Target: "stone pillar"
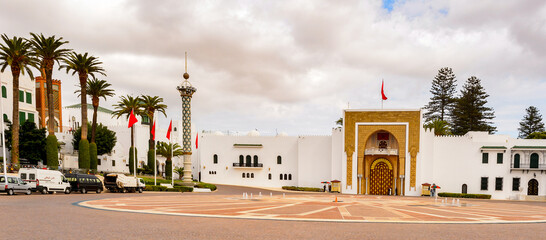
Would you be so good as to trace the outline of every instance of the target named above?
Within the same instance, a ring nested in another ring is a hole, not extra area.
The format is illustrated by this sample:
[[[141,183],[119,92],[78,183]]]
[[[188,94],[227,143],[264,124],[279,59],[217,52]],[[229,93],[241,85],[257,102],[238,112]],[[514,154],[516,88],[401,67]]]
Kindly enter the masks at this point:
[[[182,114],[183,120],[182,124],[183,130],[183,139],[182,143],[184,172],[183,170],[183,181],[184,185],[192,185],[192,165],[191,158],[192,152],[191,137],[191,101],[192,95],[196,92],[196,88],[192,86],[188,80],[189,75],[186,71],[183,76],[185,79],[181,85],[176,88],[180,93],[182,100]]]

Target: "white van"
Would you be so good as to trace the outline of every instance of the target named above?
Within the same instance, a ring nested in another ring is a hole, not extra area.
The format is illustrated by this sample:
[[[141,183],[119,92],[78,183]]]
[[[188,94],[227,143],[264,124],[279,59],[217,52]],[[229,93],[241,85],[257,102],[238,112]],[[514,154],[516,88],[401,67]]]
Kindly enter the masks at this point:
[[[19,171],[19,176],[23,181],[28,183],[33,191],[38,191],[44,194],[60,191],[67,193],[68,195],[71,191],[71,185],[61,172],[53,170],[49,170],[32,168],[21,168]]]

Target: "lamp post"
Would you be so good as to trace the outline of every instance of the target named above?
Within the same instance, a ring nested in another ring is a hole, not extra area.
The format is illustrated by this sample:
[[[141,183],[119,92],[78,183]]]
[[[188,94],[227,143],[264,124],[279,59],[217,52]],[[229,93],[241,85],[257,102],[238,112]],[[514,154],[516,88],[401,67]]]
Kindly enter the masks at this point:
[[[401,189],[400,193],[402,193],[399,195],[404,196],[405,194],[405,190],[404,181],[405,175],[400,175],[400,181]]]
[[[191,153],[192,155],[191,134],[191,103],[192,95],[196,92],[196,88],[192,86],[188,80],[190,75],[187,72],[187,51],[185,57],[185,72],[183,75],[184,80],[181,85],[176,88],[180,93],[182,101],[182,116],[183,140],[182,144],[183,156],[183,163],[184,167],[183,176],[183,185],[192,185],[192,178],[191,174],[192,170]]]

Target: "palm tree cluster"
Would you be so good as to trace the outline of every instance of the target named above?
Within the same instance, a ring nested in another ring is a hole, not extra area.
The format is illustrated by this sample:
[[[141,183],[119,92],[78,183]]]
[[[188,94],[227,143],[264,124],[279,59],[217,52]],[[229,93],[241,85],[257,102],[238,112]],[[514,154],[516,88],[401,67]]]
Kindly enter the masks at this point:
[[[80,85],[81,108],[82,122],[82,140],[79,147],[79,169],[96,169],[96,144],[93,153],[93,148],[96,125],[96,113],[100,97],[114,96],[114,91],[108,87],[112,86],[104,80],[98,80],[94,77],[99,74],[105,76],[105,71],[102,67],[102,63],[98,58],[87,53],[77,53],[70,49],[64,48],[69,42],[60,37],[54,35],[47,37],[42,34],[30,33],[30,39],[15,36],[10,39],[5,33],[1,37],[3,42],[0,42],[0,71],[4,72],[9,65],[12,73],[13,83],[13,126],[11,160],[14,164],[18,163],[19,151],[18,147],[19,125],[19,76],[26,73],[34,80],[32,69],[38,70],[42,77],[46,80],[48,115],[47,127],[49,135],[47,139],[47,163],[49,167],[56,168],[58,164],[57,157],[57,140],[54,134],[55,125],[54,104],[52,76],[55,63],[59,64],[59,70],[65,69],[67,73],[77,74]],[[90,148],[87,138],[87,98],[88,94],[92,98],[94,110],[91,144]],[[89,155],[94,156],[94,165],[90,163]],[[87,80],[90,75],[94,80]]]

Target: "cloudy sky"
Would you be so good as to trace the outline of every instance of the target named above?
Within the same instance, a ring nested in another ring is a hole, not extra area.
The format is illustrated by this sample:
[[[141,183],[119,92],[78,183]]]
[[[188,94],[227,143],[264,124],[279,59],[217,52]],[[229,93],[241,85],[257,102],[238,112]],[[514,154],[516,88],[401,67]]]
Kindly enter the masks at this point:
[[[431,81],[441,67],[452,67],[456,75],[459,89],[470,75],[479,77],[489,96],[489,106],[495,109],[494,123],[499,133],[517,136],[517,128],[527,106],[534,105],[544,114],[546,110],[546,4],[543,0],[480,0],[436,0],[342,1],[266,1],[8,1],[0,0],[0,33],[28,37],[30,32],[62,36],[76,52],[87,52],[102,59],[108,76],[104,77],[116,90],[117,96],[102,105],[110,109],[121,94],[162,96],[168,105],[168,118],[181,118],[181,100],[175,87],[181,83],[184,70],[184,51],[188,52],[188,65],[191,83],[198,89],[192,101],[193,120],[198,129],[243,132],[255,129],[266,135],[286,131],[289,135],[308,134],[327,135],[345,108],[376,109],[381,107],[380,95],[381,79],[385,79],[385,90],[389,99],[384,104],[384,108],[415,109],[425,106],[430,97]],[[63,83],[63,104],[68,105],[80,102],[74,93],[77,77],[57,71],[53,75]],[[159,121],[164,124],[168,121],[164,118]]]

